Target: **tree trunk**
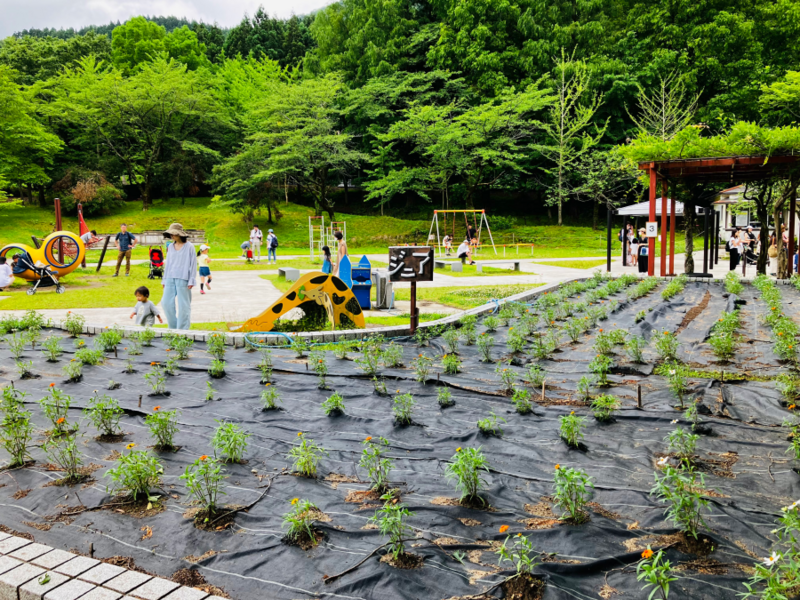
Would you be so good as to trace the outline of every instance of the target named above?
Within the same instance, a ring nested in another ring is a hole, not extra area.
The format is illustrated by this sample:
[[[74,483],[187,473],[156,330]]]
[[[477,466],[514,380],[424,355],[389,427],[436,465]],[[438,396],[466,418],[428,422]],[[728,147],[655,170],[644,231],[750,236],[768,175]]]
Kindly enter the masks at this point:
[[[147,179],[140,187],[141,192],[142,196],[142,210],[145,211],[149,210],[150,204],[150,184]]]
[[[39,206],[43,208],[48,208],[47,201],[45,195],[45,186],[40,184],[38,191],[38,198]]]
[[[778,253],[776,259],[777,260],[776,273],[778,279],[785,279],[788,273],[788,269],[786,253],[787,251],[783,243],[783,237],[781,227],[783,221],[782,216],[782,206],[775,209],[773,217],[776,235],[776,241]]]
[[[684,272],[688,274],[694,273],[694,264],[693,253],[694,249],[693,238],[693,231],[695,224],[696,215],[695,210],[695,205],[693,201],[687,200],[684,205],[685,239],[685,251]]]
[[[766,270],[768,257],[769,239],[768,230],[769,232],[768,223],[769,216],[768,209],[765,203],[756,201],[756,211],[761,227],[759,235],[761,246],[761,251],[758,257],[756,268],[759,274],[766,274]]]
[[[598,223],[599,209],[600,203],[596,200],[593,204],[592,229],[596,231],[598,228]]]

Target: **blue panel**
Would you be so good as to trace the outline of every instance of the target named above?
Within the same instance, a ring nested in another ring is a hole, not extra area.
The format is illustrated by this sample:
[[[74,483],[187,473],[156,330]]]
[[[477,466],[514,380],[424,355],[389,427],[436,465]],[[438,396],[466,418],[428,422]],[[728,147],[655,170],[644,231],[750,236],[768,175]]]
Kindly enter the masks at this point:
[[[352,269],[351,262],[348,256],[346,254],[341,260],[339,264],[339,269],[338,276],[349,288],[353,288],[352,273]]]

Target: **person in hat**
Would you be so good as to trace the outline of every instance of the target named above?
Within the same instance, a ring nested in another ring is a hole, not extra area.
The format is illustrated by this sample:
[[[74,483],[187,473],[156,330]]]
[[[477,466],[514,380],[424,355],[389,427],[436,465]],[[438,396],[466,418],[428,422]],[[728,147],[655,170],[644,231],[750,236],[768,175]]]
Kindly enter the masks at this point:
[[[649,266],[649,245],[645,228],[639,228],[639,238],[640,242],[637,247],[637,257],[638,273],[647,273]]]
[[[257,253],[258,256],[256,263],[260,261],[261,256],[260,251],[263,238],[263,234],[258,225],[254,225],[252,230],[250,232],[250,242],[253,254],[253,258],[255,259]]]
[[[191,321],[191,291],[196,283],[197,259],[195,248],[188,240],[188,235],[180,223],[173,223],[163,234],[165,239],[171,239],[172,243],[168,246],[162,282],[162,286],[164,290],[161,304],[170,329],[189,330]]]
[[[269,229],[266,242],[268,250],[268,265],[271,259],[277,265],[276,250],[278,246],[278,241],[277,237],[274,232],[273,229]]]
[[[204,286],[205,284],[210,292],[210,284],[212,279],[209,264],[212,260],[209,256],[209,252],[210,246],[202,243],[197,254],[197,262],[199,266],[200,282],[200,293],[205,295]]]

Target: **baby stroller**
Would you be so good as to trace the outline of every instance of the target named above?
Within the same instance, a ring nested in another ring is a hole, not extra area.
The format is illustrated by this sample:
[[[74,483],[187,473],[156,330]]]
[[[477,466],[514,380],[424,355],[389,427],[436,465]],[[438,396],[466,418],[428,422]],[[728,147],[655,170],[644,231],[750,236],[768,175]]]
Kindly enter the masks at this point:
[[[23,268],[23,271],[16,271],[21,272],[28,269],[40,278],[25,292],[29,295],[34,295],[39,287],[46,287],[55,286],[57,294],[61,294],[66,291],[65,287],[60,284],[56,274],[52,271],[48,265],[37,265],[27,253],[19,254],[19,267]]]
[[[164,266],[164,255],[161,246],[153,248],[152,246],[149,250],[149,258],[150,258],[148,279],[163,278]]]

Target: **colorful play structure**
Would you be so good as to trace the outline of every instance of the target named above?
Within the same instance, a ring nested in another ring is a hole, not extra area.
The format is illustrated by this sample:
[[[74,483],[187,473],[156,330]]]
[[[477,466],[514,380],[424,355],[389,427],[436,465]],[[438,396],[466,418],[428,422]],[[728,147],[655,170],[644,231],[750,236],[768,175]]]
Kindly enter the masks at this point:
[[[484,208],[476,210],[435,210],[429,232],[428,240],[432,240],[434,228],[436,232],[436,247],[440,254],[444,252],[443,237],[449,234],[452,238],[452,246],[455,250],[466,236],[469,229],[474,229],[477,242],[476,254],[482,246],[481,237],[484,226],[488,234],[492,249],[497,256],[497,252]],[[464,222],[462,231],[458,215],[463,215]],[[471,216],[471,223],[467,215]]]
[[[306,317],[317,318],[326,313],[332,329],[338,326],[349,328],[365,328],[364,314],[359,303],[350,287],[338,277],[320,272],[313,272],[301,276],[286,293],[261,314],[245,322],[238,331],[245,332],[265,332],[272,331],[276,321],[293,309],[299,308],[305,313]]]
[[[62,293],[66,290],[59,283],[59,279],[77,269],[85,257],[86,251],[83,243],[78,235],[67,231],[57,231],[47,236],[38,248],[20,243],[9,244],[0,249],[0,256],[5,256],[10,263],[15,254],[21,254],[19,267],[15,269],[14,276],[24,279],[33,283],[32,287],[28,289],[28,294],[32,295],[38,288],[55,285],[57,293]]]

